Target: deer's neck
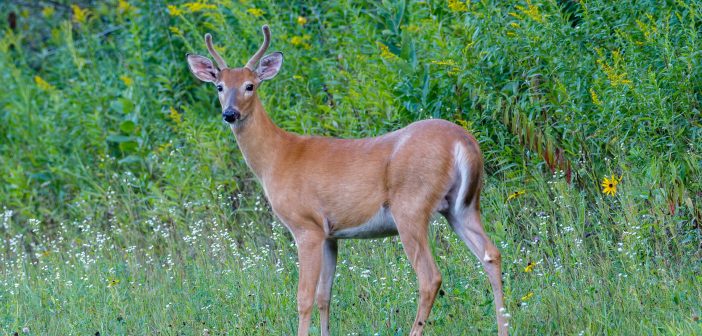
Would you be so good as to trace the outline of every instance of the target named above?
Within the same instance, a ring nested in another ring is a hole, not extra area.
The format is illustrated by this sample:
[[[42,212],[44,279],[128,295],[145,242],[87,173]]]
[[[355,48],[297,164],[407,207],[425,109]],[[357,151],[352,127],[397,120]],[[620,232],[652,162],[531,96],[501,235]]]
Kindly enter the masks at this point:
[[[266,112],[258,98],[253,103],[253,110],[240,125],[236,126],[232,125],[231,128],[236,138],[239,147],[248,165],[259,179],[263,180],[272,173],[272,170],[279,158],[286,149],[285,145],[293,135],[284,131],[275,125]]]

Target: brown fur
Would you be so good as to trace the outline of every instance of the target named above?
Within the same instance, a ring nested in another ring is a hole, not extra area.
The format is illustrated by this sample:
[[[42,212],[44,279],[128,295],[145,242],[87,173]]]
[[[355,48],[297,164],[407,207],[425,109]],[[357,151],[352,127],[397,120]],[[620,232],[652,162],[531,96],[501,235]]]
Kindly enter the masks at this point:
[[[375,138],[347,139],[301,136],[287,132],[277,127],[267,115],[255,91],[248,94],[242,89],[247,83],[260,84],[256,71],[245,68],[220,70],[214,81],[227,87],[219,96],[223,111],[230,104],[240,112],[242,119],[230,125],[248,165],[260,180],[273,210],[294,236],[298,249],[300,272],[298,291],[299,335],[307,335],[315,294],[320,311],[322,335],[329,335],[329,302],[336,261],[337,245],[330,231],[354,228],[367,222],[383,207],[389,208],[408,257],[417,274],[420,294],[418,311],[410,335],[421,335],[441,282],[441,276],[431,254],[427,240],[428,223],[432,214],[438,210],[448,219],[454,229],[483,263],[493,288],[500,336],[507,335],[506,318],[500,310],[503,305],[499,252],[486,235],[480,222],[479,195],[483,164],[477,140],[460,127],[444,120],[426,120],[413,123],[404,128]],[[462,183],[466,183],[465,195],[458,195]],[[458,163],[457,149],[466,157]]]

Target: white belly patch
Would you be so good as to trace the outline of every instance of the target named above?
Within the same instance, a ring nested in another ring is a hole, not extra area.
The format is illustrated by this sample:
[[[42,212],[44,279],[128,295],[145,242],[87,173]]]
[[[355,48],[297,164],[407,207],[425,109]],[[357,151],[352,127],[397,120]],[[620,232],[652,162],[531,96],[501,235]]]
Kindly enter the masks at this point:
[[[378,238],[391,236],[397,234],[397,227],[389,210],[387,207],[383,206],[374,216],[365,223],[358,226],[352,227],[330,232],[328,237],[333,238],[345,239],[356,238]]]

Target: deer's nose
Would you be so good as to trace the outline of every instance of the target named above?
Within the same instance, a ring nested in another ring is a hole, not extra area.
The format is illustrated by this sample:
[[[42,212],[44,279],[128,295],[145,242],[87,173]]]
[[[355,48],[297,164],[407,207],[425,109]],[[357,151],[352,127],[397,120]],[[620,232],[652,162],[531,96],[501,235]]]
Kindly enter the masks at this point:
[[[237,110],[232,107],[228,107],[222,114],[223,119],[228,123],[232,123],[236,121],[240,118],[240,114],[238,110]]]

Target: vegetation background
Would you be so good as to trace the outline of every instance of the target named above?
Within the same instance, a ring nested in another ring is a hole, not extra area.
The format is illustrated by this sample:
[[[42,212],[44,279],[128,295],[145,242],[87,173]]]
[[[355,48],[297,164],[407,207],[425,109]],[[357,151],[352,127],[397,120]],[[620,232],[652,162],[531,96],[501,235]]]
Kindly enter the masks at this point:
[[[272,48],[286,55],[282,73],[258,90],[269,113],[281,127],[297,133],[347,137],[375,136],[424,118],[444,118],[460,124],[478,137],[485,155],[487,176],[483,199],[485,228],[503,252],[506,297],[513,335],[702,335],[702,114],[702,3],[695,1],[526,0],[522,1],[251,1],[201,0],[197,2],[11,0],[0,3],[0,238],[0,334],[63,335],[163,334],[168,335],[291,335],[296,325],[296,254],[292,238],[274,218],[253,175],[249,171],[228,128],[222,124],[213,86],[199,83],[187,70],[185,52],[206,53],[203,34],[213,32],[216,46],[231,64],[243,65],[261,42],[260,25],[271,24]],[[332,329],[338,335],[403,335],[408,332],[416,307],[416,281],[397,237],[380,240],[343,241],[332,307]],[[445,279],[426,331],[429,335],[495,334],[496,330],[489,284],[477,261],[438,217],[431,230],[432,248]]]

